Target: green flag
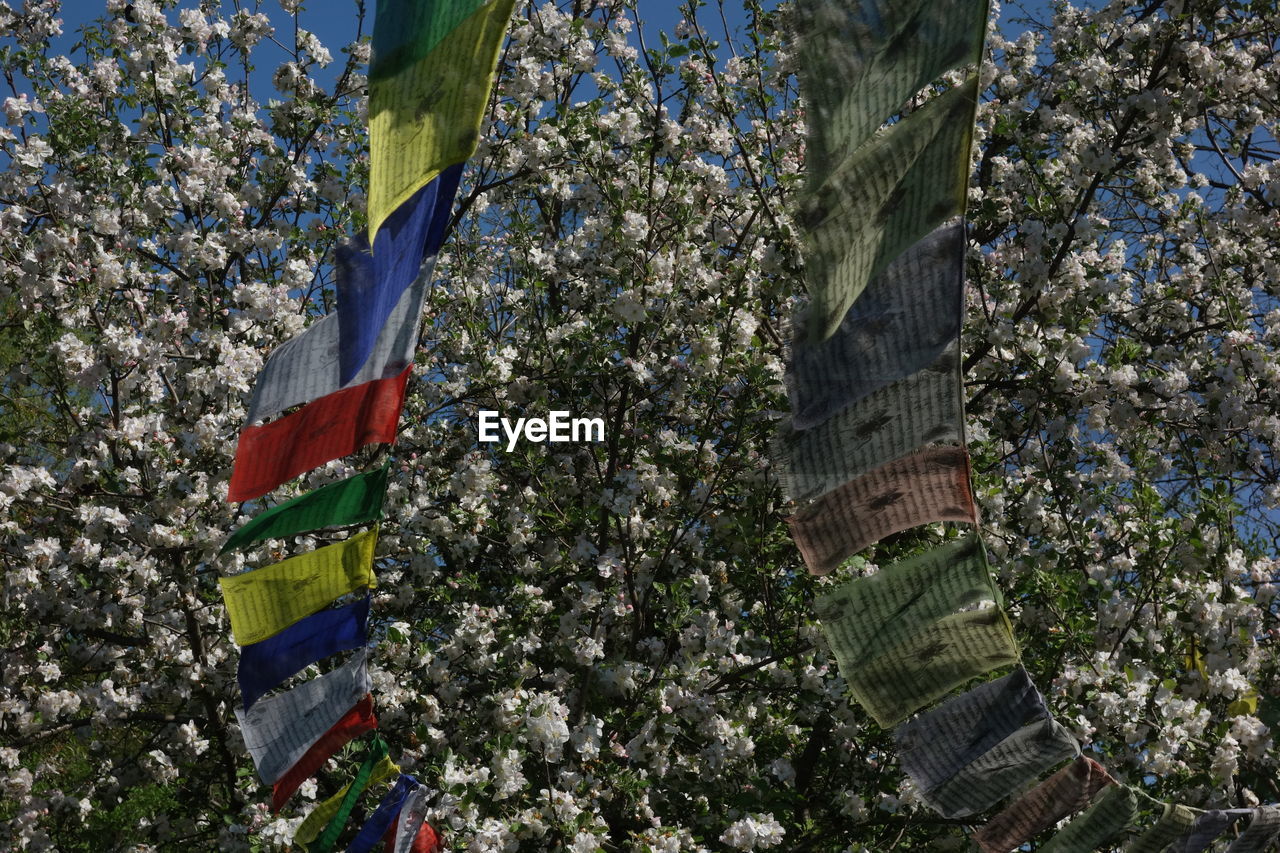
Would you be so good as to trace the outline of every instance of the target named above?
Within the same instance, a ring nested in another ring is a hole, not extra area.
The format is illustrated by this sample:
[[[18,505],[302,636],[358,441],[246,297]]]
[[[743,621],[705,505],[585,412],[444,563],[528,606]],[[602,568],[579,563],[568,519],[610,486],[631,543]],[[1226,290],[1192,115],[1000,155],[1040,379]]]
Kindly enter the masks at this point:
[[[345,825],[361,794],[367,786],[376,766],[388,753],[388,747],[381,737],[376,735],[355,778],[348,787],[336,812],[316,841],[309,849],[310,853],[329,853]]]
[[[805,167],[811,187],[823,183],[844,153],[855,149],[904,106],[908,100],[949,70],[979,62],[988,13],[987,0],[908,0],[902,3],[885,0],[797,0],[794,17],[801,91],[805,99],[808,136]]]
[[[222,547],[220,554],[235,548],[243,548],[263,539],[278,538],[320,528],[361,524],[380,518],[389,470],[384,467],[321,487],[261,513],[235,531]]]
[[[1159,853],[1190,830],[1195,822],[1199,811],[1184,805],[1152,803],[1149,797],[1143,796],[1143,802],[1158,806],[1163,810],[1157,821],[1125,849],[1127,853]]]
[[[838,163],[822,184],[807,192],[797,216],[805,235],[805,276],[811,294],[810,314],[806,322],[815,343],[831,336],[839,327],[847,311],[874,276],[948,218],[964,211],[977,89],[977,76],[971,76],[962,84],[937,97],[902,120],[881,131]]]
[[[383,80],[406,69],[429,53],[450,33],[484,4],[484,0],[378,0],[372,42],[372,55],[370,61],[370,80]]]
[[[1138,810],[1138,799],[1134,790],[1124,785],[1114,785],[1106,788],[1095,797],[1089,808],[1065,826],[1039,849],[1044,853],[1091,853],[1122,833],[1135,820]]]

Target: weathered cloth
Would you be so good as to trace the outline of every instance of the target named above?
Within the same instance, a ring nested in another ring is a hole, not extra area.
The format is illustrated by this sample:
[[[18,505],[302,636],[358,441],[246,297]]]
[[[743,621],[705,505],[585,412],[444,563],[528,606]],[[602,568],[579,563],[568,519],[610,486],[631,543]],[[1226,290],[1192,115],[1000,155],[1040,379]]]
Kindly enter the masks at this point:
[[[803,319],[796,324],[785,376],[791,411],[791,426],[796,429],[809,429],[889,384],[905,378],[931,365],[959,338],[962,310],[966,234],[961,220],[940,227],[908,249],[870,282],[860,298],[851,306],[834,335],[818,343],[811,342]]]
[[[1101,765],[1091,759],[1080,756],[1003,810],[975,833],[974,838],[983,853],[1010,853],[1068,816],[1086,808],[1095,794],[1105,786],[1116,783]]]
[[[1138,808],[1138,799],[1134,790],[1124,785],[1111,785],[1100,792],[1087,810],[1070,822],[1039,849],[1043,853],[1092,853],[1118,836],[1134,821]]]
[[[977,512],[971,492],[969,455],[962,447],[941,446],[926,449],[890,462],[820,497],[788,520],[793,538],[811,573],[821,575],[829,573],[848,557],[891,534],[936,521],[977,523]]]

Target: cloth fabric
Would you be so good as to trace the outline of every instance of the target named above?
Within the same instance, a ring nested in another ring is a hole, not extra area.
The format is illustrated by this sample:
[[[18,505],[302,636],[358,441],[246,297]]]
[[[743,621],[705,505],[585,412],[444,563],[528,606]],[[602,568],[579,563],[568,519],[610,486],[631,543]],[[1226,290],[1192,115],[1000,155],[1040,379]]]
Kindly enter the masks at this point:
[[[963,611],[959,609],[987,601],[999,602],[980,542],[972,535],[895,564],[873,575],[844,584],[815,599],[815,609],[852,695],[883,728],[895,725],[913,712],[974,677],[1018,660],[1008,620],[996,606]]]
[[[369,75],[371,79],[383,80],[406,69],[429,53],[452,31],[483,4],[484,0],[435,0],[427,4],[420,0],[377,0]]]
[[[339,334],[343,326],[341,314],[336,312],[320,318],[298,335],[273,350],[256,380],[245,423],[254,423],[277,414],[293,406],[306,403],[349,386],[397,376],[413,363],[417,345],[421,311],[434,262],[432,257],[424,264],[416,280],[401,293],[376,335],[360,368],[348,382],[341,381],[341,351],[350,341]]]
[[[371,695],[366,695],[315,742],[308,749],[273,785],[272,800],[272,811],[277,813],[302,783],[313,776],[344,745],[377,726],[377,721],[373,711],[373,700]]]
[[[363,762],[352,782],[343,789],[342,797],[332,817],[309,849],[309,853],[328,853],[333,847],[346,824],[355,805],[363,791],[370,786],[379,763],[387,757],[388,749],[386,743],[379,737],[375,736]]]
[[[338,598],[362,588],[376,587],[372,564],[378,530],[376,526],[345,540],[266,567],[219,579],[234,639],[238,645],[249,646],[273,636],[299,620],[322,609]]]
[[[1017,730],[945,782],[923,797],[925,803],[946,818],[964,817],[984,811],[1053,768],[1079,754],[1078,744],[1068,731],[1052,719],[1041,719]]]
[[[894,731],[900,766],[922,791],[934,790],[1019,729],[1035,721],[1048,719],[1050,715],[1043,698],[1024,669],[1018,667],[1008,675],[983,683],[900,725]]]
[[[353,780],[333,795],[320,803],[307,815],[295,832],[293,843],[305,849],[311,845],[338,812],[355,781]],[[399,775],[402,769],[388,758],[383,743],[383,751],[375,763],[366,783],[367,786],[376,787],[384,781]]]
[[[237,673],[244,709],[248,710],[260,697],[307,666],[335,654],[365,646],[367,642],[367,624],[370,596],[366,595],[363,599],[332,610],[324,610],[304,618],[269,638],[242,648]]]
[[[944,221],[963,212],[968,184],[969,158],[977,96],[977,76],[968,79],[882,131],[845,157],[824,181],[802,198],[797,218],[804,238],[805,275],[811,297],[806,324],[811,341],[823,341],[836,332],[847,312],[875,276]]]
[[[261,778],[268,784],[274,784],[372,688],[366,665],[366,650],[360,649],[350,660],[332,671],[297,686],[282,694],[260,701],[247,711],[235,709],[244,740]]]
[[[1266,806],[1256,810],[1250,824],[1228,848],[1227,853],[1264,853],[1280,836],[1280,807]]]
[[[265,539],[282,538],[298,533],[322,528],[363,524],[380,518],[388,477],[388,466],[384,466],[313,490],[262,512],[236,530],[221,548],[220,554],[236,548],[245,548]]]
[[[963,399],[957,346],[951,346],[927,368],[880,389],[821,423],[803,431],[784,426],[777,439],[772,457],[778,461],[782,483],[789,496],[796,501],[810,501],[882,465],[931,444],[963,443]]]
[[[1240,815],[1224,810],[1208,810],[1198,815],[1192,827],[1169,846],[1168,853],[1201,853],[1206,850],[1231,827]]]
[[[370,173],[368,200],[369,240],[376,247],[381,237],[379,231],[390,214],[447,167],[466,161],[475,149],[501,45],[515,0],[492,0],[458,22],[431,49],[393,73],[382,73],[370,81],[369,117]],[[401,25],[393,14],[375,21],[375,41],[385,44],[389,37],[377,33],[385,28],[399,29]],[[388,60],[386,70],[399,64]]]
[[[933,231],[898,257],[868,283],[867,288],[847,312],[835,334],[820,343],[811,343],[804,320],[796,324],[785,376],[794,429],[809,429],[894,381],[901,380],[929,366],[960,336],[966,244],[963,222],[956,220]]]
[[[1086,808],[1093,797],[1105,786],[1115,784],[1115,780],[1094,760],[1080,756],[1003,810],[975,833],[974,838],[982,853],[1010,853],[1068,816]]]
[[[356,385],[316,399],[299,410],[270,423],[245,428],[240,434],[228,495],[230,502],[243,502],[262,496],[288,480],[335,459],[351,454],[370,443],[392,443],[395,438],[406,385],[412,367],[408,367],[396,377]]]
[[[347,853],[370,853],[387,832],[400,815],[407,799],[411,793],[422,786],[413,776],[401,775],[392,789],[385,794],[374,811],[366,820],[347,847]]]
[[[864,142],[909,99],[947,71],[979,60],[988,12],[985,0],[800,0],[794,10],[798,76],[805,102],[808,128],[806,168],[811,180],[822,181],[842,156]]]
[[[811,574],[824,575],[838,567],[845,559],[889,535],[935,521],[966,522],[977,525],[977,510],[971,493],[969,456],[963,448],[950,446],[929,448],[892,461],[820,497],[788,520],[792,536]]]
[[[339,380],[344,384],[351,382],[377,349],[385,334],[384,330],[394,325],[392,317],[404,294],[416,280],[423,281],[424,258],[433,259],[443,242],[462,169],[461,164],[447,168],[388,215],[381,228],[376,248],[371,250],[368,238],[362,233],[337,247],[334,258],[337,296]]]
[[[1196,821],[1197,811],[1184,805],[1164,804],[1162,814],[1155,824],[1137,838],[1125,849],[1125,853],[1160,853],[1167,850],[1172,843],[1190,830]]]
[[[1038,849],[1043,853],[1092,853],[1118,836],[1134,821],[1138,808],[1138,799],[1134,790],[1124,785],[1110,785],[1097,794],[1088,809],[1074,819]]]
[[[425,787],[417,787],[407,796],[393,829],[387,838],[386,853],[430,853],[439,845],[439,839],[431,826],[426,821],[427,800]]]

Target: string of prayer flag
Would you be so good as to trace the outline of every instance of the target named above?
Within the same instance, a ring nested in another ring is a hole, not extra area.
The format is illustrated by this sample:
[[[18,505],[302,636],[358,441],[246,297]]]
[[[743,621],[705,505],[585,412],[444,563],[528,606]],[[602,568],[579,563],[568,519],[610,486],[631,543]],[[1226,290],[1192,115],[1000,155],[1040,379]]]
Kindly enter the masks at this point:
[[[1010,853],[1071,814],[1084,810],[1097,792],[1116,782],[1099,763],[1083,756],[1068,764],[1003,810],[975,833],[974,838],[983,853]]]
[[[970,489],[970,467],[968,453],[961,447],[941,446],[923,450],[890,462],[821,496],[788,520],[795,543],[812,574],[828,574],[847,558],[887,536],[924,524],[941,521],[977,523],[977,512]]]
[[[313,776],[338,750],[359,736],[377,727],[377,721],[373,711],[373,695],[366,695],[315,742],[308,749],[282,776],[273,783],[272,800],[272,812],[278,812],[302,783]]]
[[[247,711],[235,709],[244,740],[261,778],[272,785],[291,767],[372,688],[366,665],[366,650],[361,649],[346,663],[334,670],[297,686],[282,694],[260,701]]]
[[[241,502],[260,497],[285,482],[330,461],[353,453],[370,443],[390,443],[394,441],[408,377],[412,369],[408,367],[396,377],[369,382],[341,390],[312,401],[299,410],[267,424],[247,427],[241,432],[229,488],[228,501]]]
[[[244,548],[265,539],[282,538],[298,533],[326,527],[340,527],[366,523],[380,518],[388,477],[388,467],[384,465],[371,471],[320,487],[260,513],[235,531],[222,547],[220,554],[236,548]]]
[[[366,595],[362,599],[335,609],[321,611],[304,618],[271,637],[242,648],[237,673],[244,709],[248,710],[261,696],[309,665],[336,654],[365,646],[367,642],[367,622],[371,596]]]

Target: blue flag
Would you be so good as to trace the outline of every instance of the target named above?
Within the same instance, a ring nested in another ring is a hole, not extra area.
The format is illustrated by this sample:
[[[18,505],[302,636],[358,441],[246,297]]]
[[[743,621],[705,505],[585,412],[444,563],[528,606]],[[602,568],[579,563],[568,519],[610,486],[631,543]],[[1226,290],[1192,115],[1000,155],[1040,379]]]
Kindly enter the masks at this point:
[[[321,611],[298,621],[284,630],[264,640],[242,647],[237,675],[246,711],[263,695],[310,664],[343,651],[363,647],[367,641],[367,622],[371,598],[367,594],[363,599],[336,609]]]
[[[337,248],[335,255],[337,274],[337,302],[340,337],[340,386],[344,386],[354,378],[368,359],[383,327],[404,292],[418,276],[424,259],[435,255],[441,246],[462,170],[460,164],[447,169],[392,213],[379,230],[376,252],[371,252],[367,238],[363,233]]]

